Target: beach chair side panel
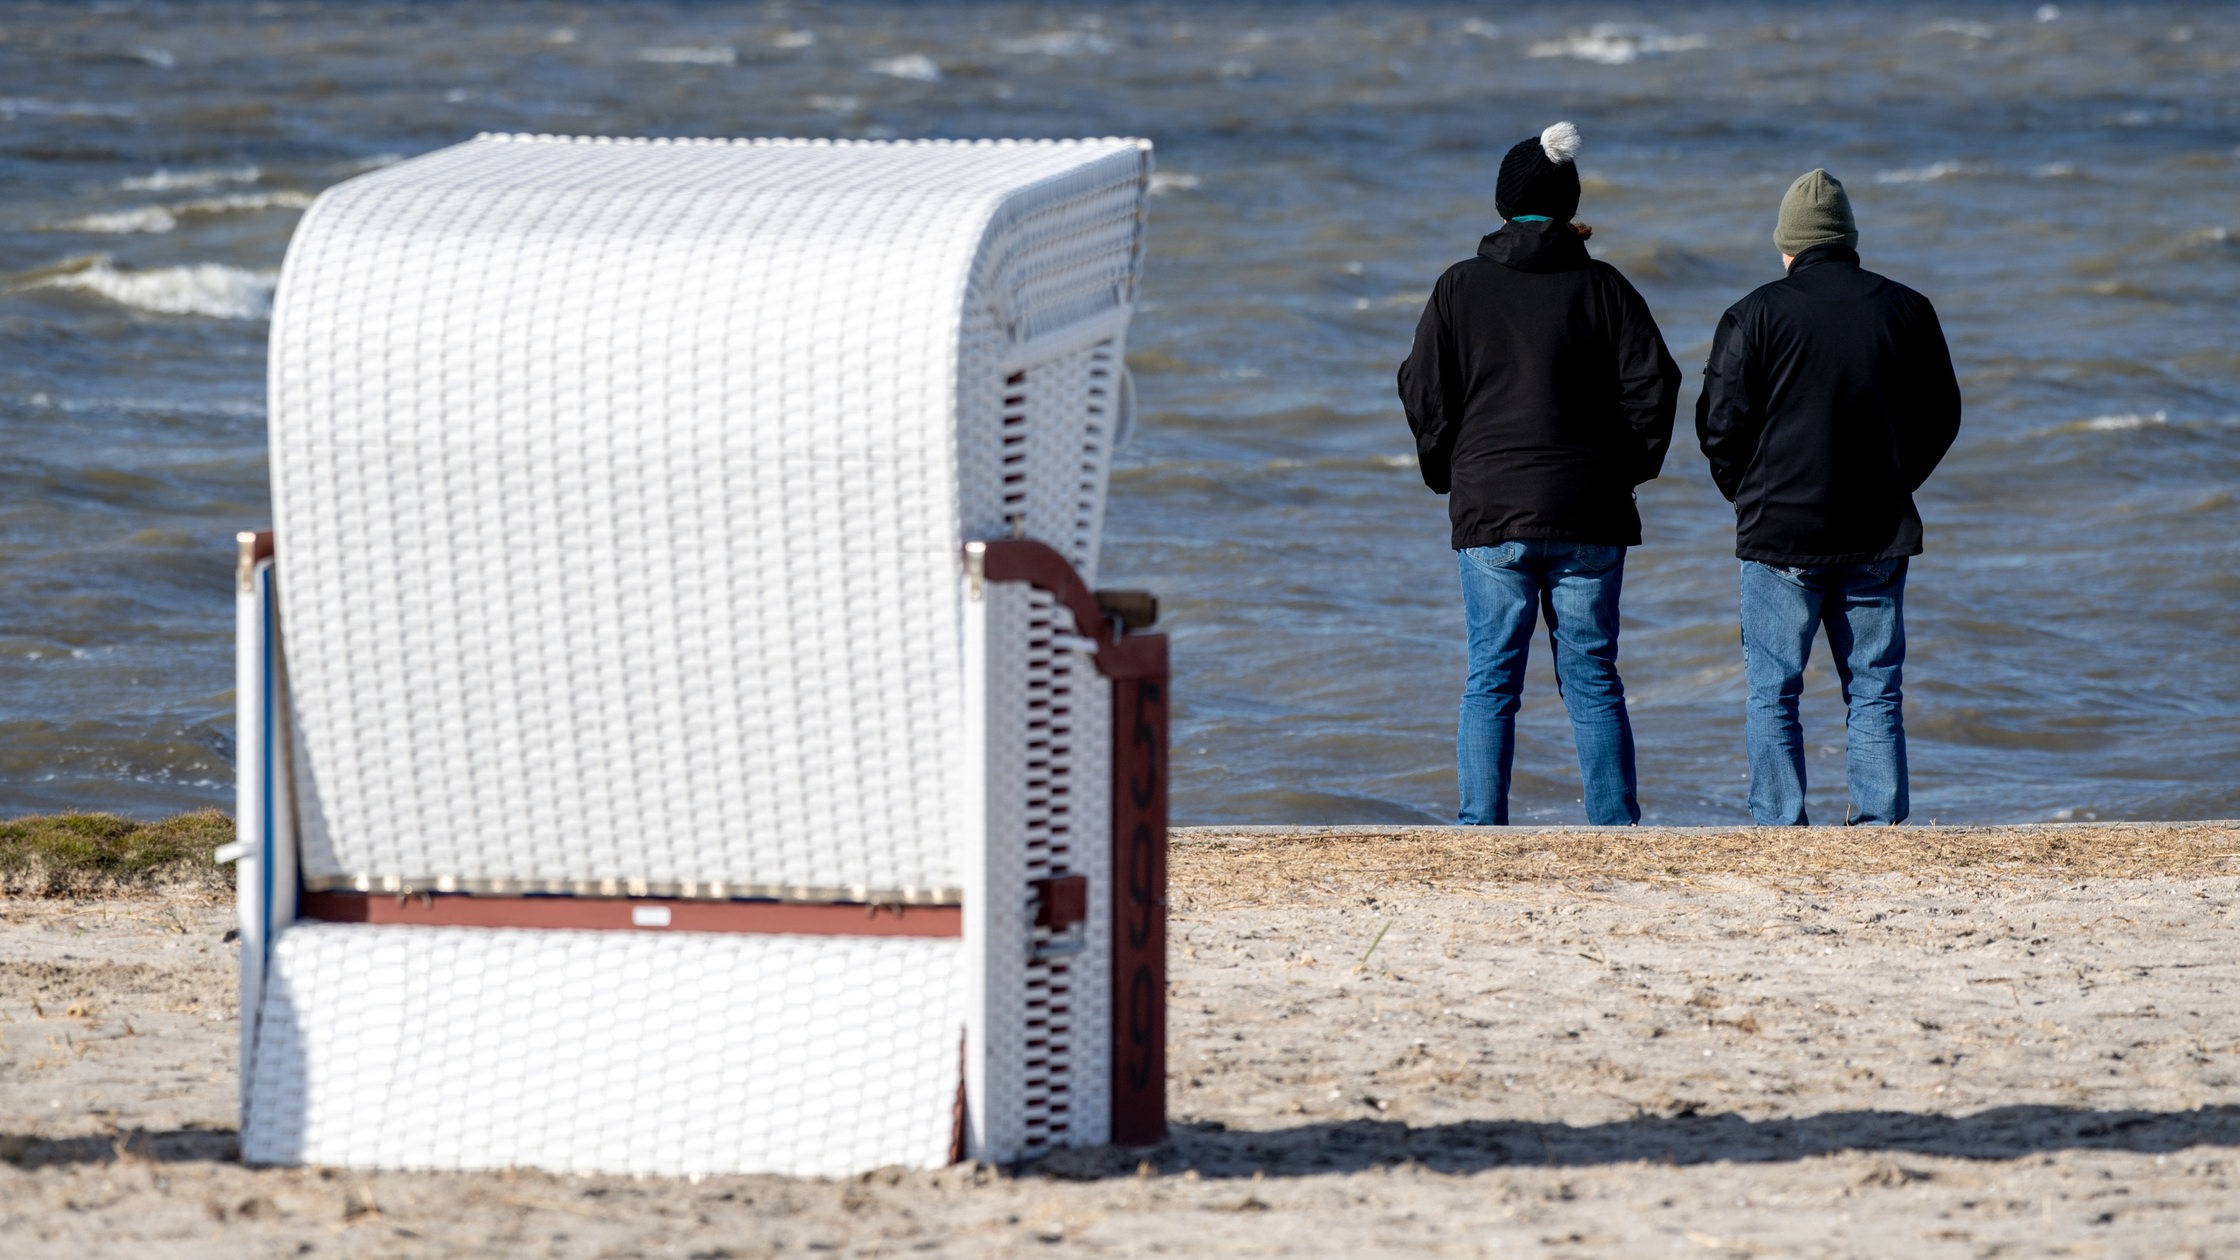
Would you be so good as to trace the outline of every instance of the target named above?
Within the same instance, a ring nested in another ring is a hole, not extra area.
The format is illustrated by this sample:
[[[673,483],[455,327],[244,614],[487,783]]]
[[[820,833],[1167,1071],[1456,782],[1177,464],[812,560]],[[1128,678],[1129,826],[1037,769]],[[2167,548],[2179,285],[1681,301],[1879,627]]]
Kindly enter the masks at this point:
[[[967,904],[975,972],[968,1051],[969,1149],[978,1158],[1008,1161],[1106,1140],[1109,1132],[1111,984],[1110,683],[1096,672],[1085,630],[1053,593],[1021,584],[972,582],[967,591],[967,695],[984,708],[968,741],[985,749],[984,850],[966,882],[986,895]],[[1140,265],[1148,149],[1134,146],[1016,194],[993,213],[966,303],[959,350],[960,499],[966,537],[1030,539],[1052,546],[1085,579],[1096,572],[1110,459],[1118,437],[1123,341]],[[1049,884],[1072,880],[1089,889],[1082,920],[1036,922]]]
[[[984,713],[986,826],[990,840],[972,877],[989,895],[967,901],[967,1085],[970,1155],[1002,1162],[1038,1156],[1061,1147],[1102,1143],[1108,1136],[1111,996],[1110,683],[1099,674],[1070,614],[1048,592],[1012,582],[987,582],[967,606],[968,650],[979,644],[987,682]],[[1078,915],[1047,915],[1044,891],[1067,879],[1082,880],[1088,892]]]

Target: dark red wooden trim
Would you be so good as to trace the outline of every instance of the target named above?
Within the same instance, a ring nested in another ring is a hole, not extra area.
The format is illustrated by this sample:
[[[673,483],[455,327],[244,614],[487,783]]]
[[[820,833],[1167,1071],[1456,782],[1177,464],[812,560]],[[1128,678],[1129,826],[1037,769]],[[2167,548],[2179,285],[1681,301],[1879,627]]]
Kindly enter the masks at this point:
[[[1080,633],[1096,637],[1101,644],[1111,641],[1112,633],[1091,590],[1061,553],[1047,544],[1029,539],[1000,539],[985,542],[984,577],[991,581],[1022,581],[1057,595],[1072,611]]]
[[[1034,896],[1035,911],[1033,922],[1034,927],[1062,931],[1084,922],[1089,916],[1089,889],[1087,876],[1081,875],[1066,875],[1030,881]]]
[[[306,891],[301,895],[299,918],[335,922],[515,928],[952,938],[962,937],[962,911],[958,906],[873,906],[843,903],[797,903],[557,896],[511,897],[458,894],[416,894],[401,898],[393,894]],[[658,918],[660,910],[667,913],[666,924],[643,921]]]
[[[1166,950],[1168,782],[1168,689],[1165,636],[1140,636],[1123,641],[1143,645],[1156,670],[1114,682],[1112,946],[1113,972],[1113,1023],[1110,1140],[1120,1146],[1152,1146],[1166,1139]]]
[[[273,530],[256,531],[253,545],[252,562],[259,562],[275,555],[275,534]]]
[[[982,574],[986,581],[1020,581],[1052,593],[1072,611],[1078,632],[1097,641],[1095,657],[1100,674],[1113,679],[1144,677],[1165,672],[1164,636],[1141,635],[1119,636],[1101,608],[1094,594],[1062,554],[1046,544],[1026,538],[985,541]]]

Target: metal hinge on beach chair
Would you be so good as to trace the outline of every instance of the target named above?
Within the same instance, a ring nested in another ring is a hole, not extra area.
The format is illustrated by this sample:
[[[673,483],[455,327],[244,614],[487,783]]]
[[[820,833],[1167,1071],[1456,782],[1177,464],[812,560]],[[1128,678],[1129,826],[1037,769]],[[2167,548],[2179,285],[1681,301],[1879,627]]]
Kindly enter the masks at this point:
[[[378,1167],[836,1174],[967,1157],[1009,1161],[1084,1142],[1154,1143],[1164,1135],[1165,648],[1148,597],[1093,594],[1109,455],[1127,420],[1122,342],[1140,268],[1148,145],[1122,140],[1045,143],[638,142],[490,136],[339,185],[305,214],[276,294],[271,360],[275,535],[242,535],[239,568],[239,860],[244,1158]]]

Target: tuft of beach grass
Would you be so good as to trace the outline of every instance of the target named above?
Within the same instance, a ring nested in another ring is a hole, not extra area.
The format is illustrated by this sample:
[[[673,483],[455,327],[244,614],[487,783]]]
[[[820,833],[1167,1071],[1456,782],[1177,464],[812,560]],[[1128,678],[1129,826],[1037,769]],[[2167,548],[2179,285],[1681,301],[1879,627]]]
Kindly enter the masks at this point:
[[[139,822],[100,812],[20,817],[0,822],[0,896],[88,897],[142,894],[159,891],[168,895],[203,894],[216,898],[232,895],[233,867],[216,864],[212,851],[235,838],[234,820],[218,810],[181,814],[155,822]]]

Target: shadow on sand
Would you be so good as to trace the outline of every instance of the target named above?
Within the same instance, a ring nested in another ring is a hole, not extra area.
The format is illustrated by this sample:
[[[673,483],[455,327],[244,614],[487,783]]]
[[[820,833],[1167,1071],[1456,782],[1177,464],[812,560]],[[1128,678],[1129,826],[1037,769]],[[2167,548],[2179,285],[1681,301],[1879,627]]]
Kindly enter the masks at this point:
[[[238,1133],[230,1128],[192,1128],[156,1131],[135,1128],[110,1134],[51,1139],[34,1135],[0,1133],[0,1162],[24,1170],[53,1166],[130,1162],[167,1163],[198,1162],[233,1162],[239,1159]]]
[[[1578,1167],[1642,1162],[1683,1165],[1712,1162],[1775,1163],[1848,1152],[1898,1153],[1995,1160],[2070,1150],[2106,1150],[2159,1155],[2202,1146],[2240,1147],[2240,1106],[2216,1106],[2187,1111],[2109,1111],[2032,1105],[1995,1108],[1967,1115],[1880,1111],[1854,1111],[1752,1121],[1732,1114],[1648,1116],[1594,1125],[1517,1121],[1470,1121],[1415,1127],[1396,1121],[1362,1120],[1305,1124],[1268,1130],[1229,1130],[1218,1122],[1176,1124],[1167,1143],[1147,1152],[1104,1147],[1067,1151],[1019,1167],[1019,1173],[1079,1181],[1133,1175],[1145,1161],[1161,1175],[1193,1170],[1206,1177],[1287,1176],[1354,1172],[1413,1163],[1440,1173],[1465,1173],[1505,1167]],[[238,1136],[232,1129],[132,1130],[112,1135],[59,1138],[0,1133],[0,1159],[20,1169],[130,1161],[161,1163],[238,1161]]]
[[[1961,1115],[1891,1111],[1850,1111],[1756,1121],[1731,1114],[1650,1116],[1592,1125],[1518,1121],[1469,1121],[1417,1127],[1386,1119],[1317,1123],[1265,1130],[1229,1130],[1217,1122],[1174,1125],[1168,1143],[1148,1153],[1098,1148],[1059,1153],[1023,1167],[1020,1171],[1073,1180],[1133,1174],[1145,1159],[1161,1174],[1195,1170],[1208,1177],[1343,1173],[1412,1163],[1443,1174],[1522,1166],[1573,1167],[1629,1163],[1784,1162],[1843,1152],[1910,1153],[1992,1161],[2072,1149],[2167,1153],[2198,1146],[2240,1146],[2240,1106],[2216,1106],[2187,1111],[2110,1111],[2020,1104]]]

